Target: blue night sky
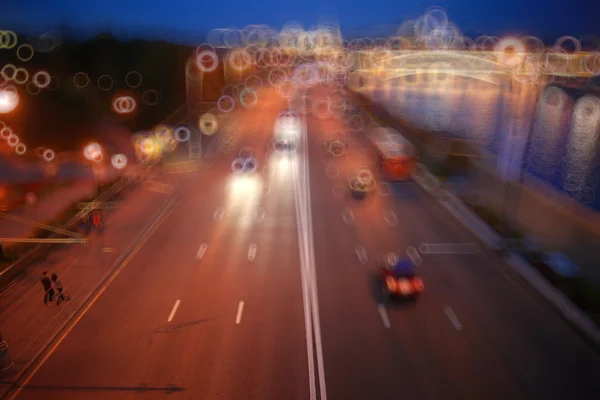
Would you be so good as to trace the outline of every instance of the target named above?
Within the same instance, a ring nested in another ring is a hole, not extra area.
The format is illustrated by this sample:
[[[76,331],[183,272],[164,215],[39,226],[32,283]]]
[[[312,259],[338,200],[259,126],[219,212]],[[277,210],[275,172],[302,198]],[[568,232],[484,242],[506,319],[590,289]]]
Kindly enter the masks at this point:
[[[252,1],[228,0],[207,2],[184,0],[171,1],[155,0],[138,1],[110,0],[97,1],[85,0],[4,0],[0,10],[0,29],[13,29],[21,31],[37,31],[54,27],[59,24],[66,24],[78,31],[85,30],[88,35],[110,28],[114,32],[128,32],[130,36],[163,37],[185,42],[196,38],[212,29],[234,26],[241,28],[250,24],[264,24],[280,29],[285,22],[295,20],[309,28],[319,22],[319,14],[332,15],[331,10],[335,10],[343,33],[357,29],[386,24],[398,26],[404,20],[420,16],[430,7],[435,5],[445,8],[450,19],[465,33],[475,32],[501,36],[510,34],[521,35],[531,35],[552,40],[564,35],[580,37],[587,33],[600,34],[600,0],[481,0],[477,2],[470,0],[369,0],[365,1],[349,0],[309,0],[305,1],[275,0]]]

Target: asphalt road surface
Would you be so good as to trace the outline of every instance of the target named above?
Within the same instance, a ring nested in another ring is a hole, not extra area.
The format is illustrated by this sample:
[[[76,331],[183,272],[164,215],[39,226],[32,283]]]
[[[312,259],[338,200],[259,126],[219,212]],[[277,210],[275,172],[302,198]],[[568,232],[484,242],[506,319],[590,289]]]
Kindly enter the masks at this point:
[[[271,151],[272,127],[280,111],[290,106],[271,89],[262,89],[257,107],[235,111],[236,117],[228,128],[233,139],[212,165],[197,172],[173,176],[171,184],[182,193],[179,205],[27,382],[17,399],[312,399],[315,395],[333,400],[372,399],[600,399],[600,364],[598,356],[557,316],[492,256],[475,247],[469,234],[457,226],[412,182],[384,186],[376,173],[374,152],[362,135],[351,130],[343,116],[322,118],[309,114],[303,122],[307,132],[299,136],[297,152],[281,154]],[[415,304],[384,305],[374,276],[376,256],[390,251],[401,254],[411,247],[420,248],[427,243],[430,254],[422,254],[419,268],[427,290]],[[365,200],[352,200],[346,190],[348,176],[365,167],[375,172],[378,188]],[[231,164],[235,158],[252,156],[258,161],[257,173],[233,175]],[[343,156],[335,157],[326,152],[325,138],[341,133],[349,148]],[[319,87],[308,93],[312,103],[325,96],[329,88]]]

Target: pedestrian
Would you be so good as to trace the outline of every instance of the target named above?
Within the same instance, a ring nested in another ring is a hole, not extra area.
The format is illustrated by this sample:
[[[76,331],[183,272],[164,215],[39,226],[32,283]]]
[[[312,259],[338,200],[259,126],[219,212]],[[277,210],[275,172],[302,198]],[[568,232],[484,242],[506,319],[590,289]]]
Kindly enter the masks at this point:
[[[52,287],[52,283],[51,280],[47,277],[47,273],[45,270],[42,275],[41,282],[44,288],[44,304],[46,305],[54,300],[54,291]]]
[[[70,296],[65,292],[63,290],[63,285],[61,281],[58,278],[56,273],[53,273],[51,277],[53,290],[54,289],[56,291],[57,295],[57,305],[58,305],[63,301],[67,300],[66,301],[70,300]]]
[[[93,224],[97,231],[99,236],[102,236],[104,232],[103,222],[99,211],[95,211],[93,217]]]

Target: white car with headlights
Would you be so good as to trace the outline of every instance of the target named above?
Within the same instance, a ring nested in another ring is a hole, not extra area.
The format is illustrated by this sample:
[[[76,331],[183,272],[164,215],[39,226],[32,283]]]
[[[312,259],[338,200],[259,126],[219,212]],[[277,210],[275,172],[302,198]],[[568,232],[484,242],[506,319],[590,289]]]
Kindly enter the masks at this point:
[[[282,152],[287,152],[294,151],[301,132],[301,121],[297,113],[285,111],[280,114],[275,122],[273,136],[274,134],[273,145],[275,151]]]

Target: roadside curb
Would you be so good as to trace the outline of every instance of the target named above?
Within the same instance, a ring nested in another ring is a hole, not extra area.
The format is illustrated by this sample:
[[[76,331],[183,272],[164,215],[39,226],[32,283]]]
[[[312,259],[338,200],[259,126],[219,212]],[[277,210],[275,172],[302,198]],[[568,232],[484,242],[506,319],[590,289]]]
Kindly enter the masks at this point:
[[[0,399],[4,399],[12,391],[21,387],[19,383],[23,378],[40,359],[57,339],[72,323],[81,312],[84,309],[89,306],[91,299],[93,299],[111,278],[127,258],[130,256],[156,224],[175,207],[179,200],[180,196],[178,192],[173,192],[165,202],[148,221],[130,244],[117,259],[102,278],[95,288],[91,290],[79,307],[71,313],[63,324],[52,334],[50,338],[21,370],[14,377],[11,384],[0,394]]]
[[[600,348],[600,330],[593,321],[561,292],[550,284],[531,266],[519,256],[510,252],[508,252],[501,258],[548,303],[576,330],[597,347]],[[423,165],[413,178],[426,192],[435,196],[438,203],[458,221],[480,240],[485,246],[496,253],[504,248],[504,240],[474,213],[466,207],[462,201],[446,190],[439,190],[440,184],[434,185],[428,184],[432,176]]]

